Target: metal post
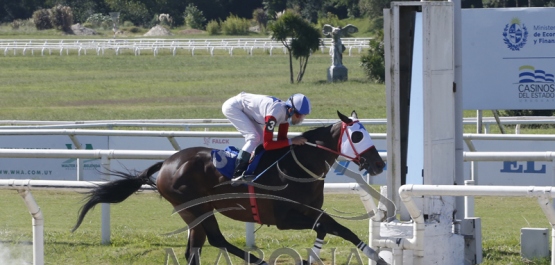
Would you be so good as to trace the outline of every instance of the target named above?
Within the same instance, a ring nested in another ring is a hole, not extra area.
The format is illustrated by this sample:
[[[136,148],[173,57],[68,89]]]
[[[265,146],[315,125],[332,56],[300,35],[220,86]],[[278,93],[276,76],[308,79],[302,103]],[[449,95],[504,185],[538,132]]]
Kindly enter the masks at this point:
[[[464,196],[464,202],[465,206],[464,217],[466,219],[473,217],[474,217],[475,211],[474,212],[475,201],[473,196]],[[470,185],[475,185],[475,184],[474,180],[465,180],[465,185],[469,186]]]
[[[254,226],[254,223],[248,222],[246,224],[245,222],[246,234],[246,246],[249,248],[253,248],[255,245]]]
[[[27,188],[23,190],[18,190],[18,192],[22,197],[32,217],[33,233],[33,265],[44,265],[44,221],[42,213],[40,207],[38,206],[31,193]]]
[[[84,164],[82,159],[78,158],[76,159],[77,173],[77,181],[83,181],[84,179],[83,175],[84,173],[83,168],[84,170]]]
[[[110,244],[110,236],[111,232],[110,225],[110,204],[102,203],[101,206],[101,244],[105,245]],[[110,171],[110,160],[106,154],[101,157],[101,170],[103,178],[108,181],[110,180],[109,169]]]
[[[477,133],[480,134],[482,133],[483,126],[482,123],[482,119],[483,115],[482,114],[482,110],[477,110]]]

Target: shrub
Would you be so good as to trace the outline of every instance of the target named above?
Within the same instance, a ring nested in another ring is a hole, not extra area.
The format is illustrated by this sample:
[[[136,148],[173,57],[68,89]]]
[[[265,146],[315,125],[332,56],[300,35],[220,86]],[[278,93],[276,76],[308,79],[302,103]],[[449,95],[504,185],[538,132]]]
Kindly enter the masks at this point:
[[[112,29],[113,29],[114,25],[113,21],[110,19],[111,20],[106,20],[101,23],[100,27],[105,30]]]
[[[101,27],[104,22],[107,22],[112,23],[112,20],[110,16],[104,15],[100,13],[97,13],[93,14],[87,18],[85,23],[90,23],[90,24],[92,28],[96,28]]]
[[[136,33],[140,33],[141,31],[142,30],[138,27],[133,26],[133,28],[132,26],[129,30],[129,32],[136,34]]]
[[[13,23],[10,23],[10,25],[12,29],[12,30],[16,30],[23,26],[25,26],[25,22],[24,20],[16,19],[11,22]]]
[[[66,6],[57,5],[51,9],[51,15],[50,19],[53,27],[54,27],[59,30],[68,31],[71,29],[71,25],[73,24],[73,15],[72,11],[70,7]]]
[[[361,58],[361,66],[366,75],[368,79],[372,80],[378,83],[382,83],[385,82],[385,67],[383,35],[383,31],[379,31],[376,37],[370,41],[370,48],[368,51],[367,55],[363,55]]]
[[[51,11],[47,9],[40,9],[36,11],[32,14],[33,19],[33,23],[34,23],[37,30],[44,30],[53,28],[50,18],[50,13]]]
[[[88,28],[95,28],[95,27],[92,23],[88,22],[86,22],[82,24],[83,27]]]
[[[149,23],[147,23],[147,28],[151,28],[159,24],[158,21],[159,23],[159,17],[158,19],[159,15],[158,14],[154,14],[153,18],[151,19]]]
[[[189,4],[186,8],[184,12],[184,17],[185,25],[186,25],[193,29],[203,29],[203,26],[206,21],[206,19],[204,16],[202,11],[197,8],[194,4]]]
[[[136,26],[132,23],[134,22],[128,21],[124,21],[123,26],[126,27],[133,27]]]
[[[210,20],[206,26],[206,31],[207,31],[209,35],[214,35],[219,34],[220,30],[220,26],[218,22],[215,20]]]
[[[221,23],[221,29],[224,34],[229,35],[247,35],[249,32],[250,22],[244,18],[240,18],[235,15],[231,14],[226,20]]]

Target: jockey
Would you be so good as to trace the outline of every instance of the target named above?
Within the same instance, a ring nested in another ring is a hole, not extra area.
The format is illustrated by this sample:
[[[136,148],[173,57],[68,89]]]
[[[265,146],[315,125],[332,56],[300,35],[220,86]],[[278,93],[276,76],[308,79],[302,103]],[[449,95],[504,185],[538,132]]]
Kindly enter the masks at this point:
[[[245,144],[241,149],[238,155],[232,181],[244,180],[243,172],[247,169],[252,153],[258,145],[263,144],[264,150],[272,150],[294,145],[303,145],[308,140],[300,135],[289,140],[287,136],[289,124],[296,125],[301,124],[306,115],[310,114],[311,106],[309,99],[304,94],[294,94],[285,102],[271,96],[253,94],[242,92],[224,102],[222,108],[222,112],[242,135],[245,139]],[[278,133],[276,141],[273,139],[274,131],[278,127]]]

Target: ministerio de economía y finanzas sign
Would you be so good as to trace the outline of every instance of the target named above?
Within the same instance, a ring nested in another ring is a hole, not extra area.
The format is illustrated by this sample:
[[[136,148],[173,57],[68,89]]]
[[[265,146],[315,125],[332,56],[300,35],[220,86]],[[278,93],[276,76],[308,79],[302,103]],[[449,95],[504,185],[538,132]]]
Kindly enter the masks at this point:
[[[499,8],[497,9],[465,9],[461,10],[462,64],[463,108],[471,110],[482,109],[555,109],[555,8]]]

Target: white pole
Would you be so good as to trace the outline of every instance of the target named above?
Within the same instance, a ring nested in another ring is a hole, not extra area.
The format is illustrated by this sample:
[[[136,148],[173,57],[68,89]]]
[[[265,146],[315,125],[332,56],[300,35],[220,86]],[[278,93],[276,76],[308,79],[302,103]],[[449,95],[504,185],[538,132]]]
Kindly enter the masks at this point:
[[[475,211],[474,212],[475,206],[475,201],[473,196],[465,196],[464,199],[465,206],[464,217],[467,218],[474,217]],[[475,184],[475,182],[472,178],[472,180],[465,180],[465,185],[472,186],[476,185]]]
[[[461,4],[462,0],[453,0],[454,16],[454,40],[455,80],[456,87],[455,102],[455,183],[458,185],[464,185],[465,182],[463,156],[464,151],[463,134],[464,130],[463,121],[463,99],[462,95],[463,91],[462,89],[463,85],[462,74],[462,38],[461,27],[462,29],[461,20]],[[465,198],[455,198],[456,204],[456,219],[463,219],[466,206],[465,203]]]
[[[101,244],[106,245],[110,244],[110,236],[111,232],[110,225],[110,204],[102,203],[101,206]],[[101,171],[105,180],[110,181],[110,175],[108,174],[110,169],[110,160],[107,155],[103,155],[101,159]]]
[[[37,204],[28,188],[21,190],[17,190],[22,197],[32,217],[33,233],[33,265],[44,265],[44,231],[43,227],[44,225],[44,221],[42,213],[40,208]]]
[[[248,222],[246,224],[245,222],[246,234],[246,246],[249,248],[253,248],[255,245],[254,226],[254,223]]]

